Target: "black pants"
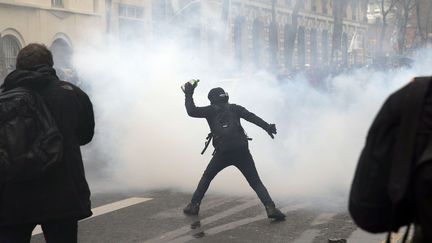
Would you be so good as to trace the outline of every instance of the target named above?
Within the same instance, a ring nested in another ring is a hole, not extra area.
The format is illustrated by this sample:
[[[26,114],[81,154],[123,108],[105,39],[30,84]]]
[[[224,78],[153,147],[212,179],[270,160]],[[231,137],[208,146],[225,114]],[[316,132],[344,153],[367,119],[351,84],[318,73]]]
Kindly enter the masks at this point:
[[[432,242],[432,164],[428,163],[418,167],[415,180],[415,195],[416,217],[416,221],[417,227],[422,229],[416,232],[416,242]]]
[[[193,195],[191,202],[194,203],[200,203],[209,186],[211,182],[218,173],[225,168],[231,165],[236,166],[246,178],[249,184],[254,190],[257,194],[262,203],[266,206],[274,206],[274,203],[271,198],[267,190],[263,184],[260,179],[253,160],[252,156],[247,148],[243,149],[222,153],[216,153],[213,157],[205,170],[196,190]]]
[[[41,224],[45,239],[47,243],[77,243],[77,220],[58,220],[56,221],[52,221]],[[0,243],[29,243],[31,238],[33,229],[36,227],[36,224],[25,224],[21,225],[5,226],[0,227]]]

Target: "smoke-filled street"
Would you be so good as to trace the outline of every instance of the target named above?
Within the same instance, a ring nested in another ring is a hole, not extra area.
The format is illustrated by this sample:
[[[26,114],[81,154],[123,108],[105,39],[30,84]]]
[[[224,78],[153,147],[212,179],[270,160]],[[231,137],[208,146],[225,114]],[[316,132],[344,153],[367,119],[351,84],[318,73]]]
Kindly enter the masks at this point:
[[[371,235],[359,231],[345,211],[339,211],[345,205],[340,205],[335,201],[332,208],[322,208],[314,206],[314,202],[305,200],[293,200],[280,205],[281,210],[286,213],[287,217],[285,221],[273,222],[266,218],[264,209],[254,197],[231,197],[214,194],[210,194],[203,200],[200,215],[195,217],[183,215],[182,209],[189,200],[189,194],[166,191],[157,191],[155,192],[107,193],[93,195],[93,213],[98,215],[84,221],[80,222],[78,240],[82,242],[94,243],[99,242],[144,242],[148,243],[155,242],[290,242],[299,243],[326,242],[330,239],[347,239],[349,243],[364,242],[381,242],[386,238],[382,235]],[[33,235],[32,243],[44,242],[42,234]],[[34,234],[38,232],[36,228]]]
[[[432,242],[432,168],[432,77],[432,0],[92,0],[0,0],[0,243],[66,243],[191,242],[400,243],[403,237],[417,243]],[[385,233],[402,229],[389,240]],[[408,225],[413,225],[415,230],[403,235]]]

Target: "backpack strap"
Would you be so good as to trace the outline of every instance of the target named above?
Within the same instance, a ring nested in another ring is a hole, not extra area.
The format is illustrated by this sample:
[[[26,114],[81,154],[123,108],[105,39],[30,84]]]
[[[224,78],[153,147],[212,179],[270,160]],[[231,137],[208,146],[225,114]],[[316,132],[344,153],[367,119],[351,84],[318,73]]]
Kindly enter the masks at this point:
[[[415,141],[417,133],[419,121],[421,116],[426,95],[431,77],[422,77],[420,78],[415,78],[410,88],[405,95],[403,100],[401,124],[399,128],[398,138],[397,138],[394,149],[394,156],[390,173],[389,185],[388,190],[390,198],[393,204],[396,204],[404,198],[411,176],[410,174],[415,146]]]
[[[203,155],[207,149],[213,137],[213,134],[211,133],[210,132],[206,138],[205,146],[201,153],[201,155]]]

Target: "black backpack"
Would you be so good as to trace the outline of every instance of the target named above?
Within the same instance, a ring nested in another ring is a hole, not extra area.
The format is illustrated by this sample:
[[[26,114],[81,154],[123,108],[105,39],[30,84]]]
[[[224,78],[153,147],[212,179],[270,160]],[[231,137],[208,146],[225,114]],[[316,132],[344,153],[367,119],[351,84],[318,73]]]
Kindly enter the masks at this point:
[[[231,104],[226,104],[221,106],[215,104],[216,114],[211,120],[211,135],[213,138],[213,144],[216,150],[222,152],[239,149],[240,148],[247,148],[248,144],[248,138],[243,129],[240,123],[240,118],[232,109]]]
[[[22,88],[16,88],[0,94],[0,180],[16,182],[29,180],[40,177],[54,167],[62,158],[63,147],[62,136],[56,125],[56,124],[42,97],[38,93]]]
[[[406,92],[395,95],[403,95],[402,100],[401,115],[400,119],[387,119],[393,104],[387,100],[382,107],[369,130],[365,146],[360,156],[351,189],[349,200],[349,211],[356,224],[362,229],[372,233],[378,233],[396,231],[402,226],[408,225],[413,222],[414,213],[409,194],[409,188],[416,163],[413,159],[415,153],[416,137],[428,87],[430,82],[430,78],[417,78],[402,89]]]

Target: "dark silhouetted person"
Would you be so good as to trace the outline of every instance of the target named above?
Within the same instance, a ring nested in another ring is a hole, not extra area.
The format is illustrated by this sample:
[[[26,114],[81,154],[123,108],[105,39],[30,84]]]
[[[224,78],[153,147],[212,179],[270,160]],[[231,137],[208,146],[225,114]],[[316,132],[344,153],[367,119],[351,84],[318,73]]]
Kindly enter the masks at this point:
[[[195,86],[188,82],[184,86],[186,110],[189,116],[199,118],[206,118],[210,128],[213,139],[213,144],[215,151],[213,156],[202,176],[197,188],[192,197],[191,201],[184,209],[184,213],[190,215],[198,215],[200,203],[212,180],[222,170],[231,165],[237,167],[245,177],[250,185],[254,190],[265,207],[268,217],[278,220],[284,219],[285,215],[276,207],[267,190],[261,181],[256,169],[253,159],[248,147],[248,139],[240,123],[240,117],[262,128],[273,138],[276,133],[276,126],[273,124],[269,124],[243,107],[235,104],[228,104],[228,94],[221,88],[215,88],[209,91],[208,98],[211,103],[209,106],[201,107],[196,107],[194,103],[193,96]],[[224,134],[224,129],[229,130],[228,134]]]
[[[41,177],[29,181],[19,182],[2,181],[0,177],[0,243],[24,243],[29,242],[34,228],[37,224],[41,225],[47,243],[72,243],[77,242],[77,234],[78,220],[86,218],[92,215],[90,201],[90,191],[85,176],[80,146],[89,143],[93,137],[95,125],[92,104],[88,96],[81,90],[73,84],[59,80],[53,67],[52,53],[42,44],[29,44],[18,53],[16,64],[16,69],[5,78],[4,83],[1,87],[4,92],[20,87],[27,88],[40,94],[50,111],[63,138],[63,155],[60,163],[48,173]]]
[[[427,243],[432,242],[432,96],[431,77],[418,77],[399,90],[390,95],[379,111],[370,128],[367,136],[366,143],[359,160],[351,189],[349,208],[352,217],[359,227],[373,233],[396,232],[403,226],[415,224],[414,243]],[[404,238],[408,237],[408,230]]]

